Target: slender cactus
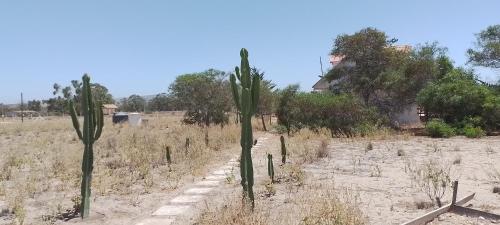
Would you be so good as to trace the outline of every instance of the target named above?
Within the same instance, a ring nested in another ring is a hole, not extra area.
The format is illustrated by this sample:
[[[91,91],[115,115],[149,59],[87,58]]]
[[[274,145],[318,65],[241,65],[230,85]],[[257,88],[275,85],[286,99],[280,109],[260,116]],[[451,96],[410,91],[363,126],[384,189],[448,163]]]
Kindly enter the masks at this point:
[[[187,155],[188,154],[188,150],[190,146],[190,141],[189,136],[187,139],[186,137],[185,144],[185,154]]]
[[[171,157],[170,146],[167,146],[165,147],[166,151],[166,159],[168,164],[170,165],[171,163]]]
[[[274,183],[274,168],[273,163],[272,154],[269,154],[267,155],[268,159],[268,174],[271,180],[271,183]]]
[[[86,74],[82,77],[83,83],[82,92],[81,107],[84,119],[82,131],[80,129],[80,124],[78,120],[73,101],[69,101],[70,107],[70,111],[73,125],[78,136],[85,146],[84,149],[82,164],[82,172],[81,195],[81,217],[86,218],[89,216],[92,174],[93,168],[93,145],[101,136],[103,125],[103,115],[101,103],[94,104],[90,84],[90,77]]]
[[[285,140],[283,136],[280,137],[281,145],[281,152],[282,160],[282,164],[285,164],[286,162],[286,149]]]
[[[242,148],[240,164],[241,182],[243,189],[243,199],[249,199],[253,210],[255,204],[254,199],[253,186],[254,182],[253,173],[253,167],[251,153],[253,138],[251,119],[256,111],[258,103],[260,90],[260,76],[252,76],[250,73],[250,68],[248,58],[248,51],[244,48],[240,50],[241,62],[241,68],[235,67],[235,74],[231,74],[230,79],[233,96],[237,109],[241,114],[241,139],[240,143]],[[239,79],[239,87],[235,80]]]

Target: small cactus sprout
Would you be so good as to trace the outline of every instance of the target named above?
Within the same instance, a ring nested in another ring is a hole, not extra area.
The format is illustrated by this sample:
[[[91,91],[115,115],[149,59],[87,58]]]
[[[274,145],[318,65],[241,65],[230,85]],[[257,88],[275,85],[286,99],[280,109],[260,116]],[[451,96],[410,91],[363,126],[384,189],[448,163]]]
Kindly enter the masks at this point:
[[[190,146],[190,140],[188,136],[185,141],[185,154],[187,155],[188,154],[188,150]]]
[[[166,146],[166,159],[168,164],[170,165],[172,163],[171,158],[170,146]]]
[[[90,84],[90,77],[86,74],[82,77],[83,83],[82,91],[81,108],[84,118],[82,132],[80,129],[80,123],[78,120],[73,101],[69,102],[72,121],[75,130],[79,138],[84,144],[84,150],[82,164],[81,202],[81,219],[89,217],[92,172],[93,170],[93,145],[101,136],[103,125],[103,111],[100,103],[94,104]]]
[[[274,169],[272,157],[272,154],[269,154],[267,155],[268,159],[268,174],[271,180],[271,183],[274,183]]]
[[[282,164],[285,164],[286,162],[286,158],[287,152],[285,142],[284,136],[282,136],[280,137],[281,145],[281,152],[282,160]]]
[[[260,91],[260,76],[251,76],[248,58],[248,51],[244,48],[240,50],[241,62],[241,68],[235,67],[235,74],[231,74],[230,77],[231,88],[236,107],[241,114],[241,139],[240,144],[242,148],[240,166],[241,184],[243,188],[243,199],[247,199],[250,201],[252,209],[254,209],[255,203],[253,190],[254,178],[251,152],[253,137],[251,119],[256,111],[258,103]],[[239,83],[235,82],[238,78]]]

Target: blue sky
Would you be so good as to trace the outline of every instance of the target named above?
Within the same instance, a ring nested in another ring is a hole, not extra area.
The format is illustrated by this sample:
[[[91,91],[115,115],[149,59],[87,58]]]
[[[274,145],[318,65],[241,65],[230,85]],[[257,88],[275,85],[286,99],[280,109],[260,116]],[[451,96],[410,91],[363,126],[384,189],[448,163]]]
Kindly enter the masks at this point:
[[[239,64],[239,49],[245,46],[249,51],[251,64],[265,71],[267,76],[281,87],[299,82],[304,90],[310,89],[320,74],[319,56],[325,63],[335,37],[343,33],[352,33],[370,25],[384,31],[390,36],[398,38],[400,44],[415,44],[436,41],[449,48],[449,54],[458,66],[466,62],[465,50],[472,46],[475,39],[474,35],[489,25],[500,23],[500,0],[471,1],[432,1],[428,0],[410,1],[383,0],[373,1],[263,1],[223,0],[197,1],[188,0],[168,1],[91,1],[39,1],[0,1],[0,102],[9,103],[19,102],[19,92],[24,92],[25,99],[41,99],[50,97],[52,84],[56,82],[65,85],[74,79],[80,79],[83,73],[90,73],[93,81],[106,85],[115,97],[124,97],[135,93],[145,95],[166,92],[169,85],[177,75],[213,68],[229,71]],[[485,80],[495,81],[500,78],[499,71],[480,70]]]

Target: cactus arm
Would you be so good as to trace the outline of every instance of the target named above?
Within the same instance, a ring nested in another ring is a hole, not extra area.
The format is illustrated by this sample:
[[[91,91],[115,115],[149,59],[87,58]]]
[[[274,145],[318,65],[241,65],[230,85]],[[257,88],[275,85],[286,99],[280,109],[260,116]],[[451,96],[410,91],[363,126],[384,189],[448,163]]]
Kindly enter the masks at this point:
[[[231,74],[230,76],[230,80],[231,86],[233,97],[235,101],[236,107],[238,111],[241,111],[241,106],[238,88],[236,83],[236,79],[234,74]]]
[[[94,138],[94,141],[98,140],[100,137],[101,136],[104,123],[103,111],[102,106],[100,103],[96,109],[97,119],[97,127]]]
[[[72,100],[70,100],[69,103],[70,112],[72,120],[72,123],[75,130],[80,140],[82,140],[82,132],[80,130],[80,125],[77,117],[75,107],[74,109],[74,104]]]
[[[241,79],[240,70],[238,66],[235,67],[236,77],[238,80],[239,81],[241,82]]]
[[[253,75],[252,86],[251,94],[252,96],[252,114],[253,114],[258,111],[257,110],[260,93],[260,77],[256,75],[254,77]]]
[[[241,83],[243,88],[249,88],[251,85],[250,68],[248,60],[248,54],[247,50],[243,48],[240,52],[241,60]]]
[[[84,118],[83,129],[82,127],[83,133],[83,141],[85,145],[92,143],[90,142],[91,138],[90,139],[91,134],[90,131],[92,130],[91,121],[91,116],[89,112],[89,105],[87,93],[86,82],[86,75],[84,75],[83,79],[82,98],[82,102],[81,100]]]
[[[82,88],[86,89],[86,93],[85,95],[88,107],[88,111],[90,119],[90,125],[89,123],[90,133],[90,141],[92,141],[88,143],[93,143],[94,141],[94,136],[95,134],[97,121],[93,99],[91,92],[90,82],[90,78],[86,75],[84,75],[83,81],[84,83]]]

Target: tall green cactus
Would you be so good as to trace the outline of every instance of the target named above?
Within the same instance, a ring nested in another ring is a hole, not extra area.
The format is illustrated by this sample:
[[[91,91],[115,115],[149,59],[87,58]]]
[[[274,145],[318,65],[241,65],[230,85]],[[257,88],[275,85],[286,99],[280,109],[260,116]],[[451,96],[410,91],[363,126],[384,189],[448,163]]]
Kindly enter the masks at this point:
[[[285,140],[283,136],[280,137],[281,147],[282,163],[283,164],[287,163],[286,162],[286,149]]]
[[[240,52],[241,60],[241,68],[235,67],[235,74],[231,74],[230,79],[233,96],[236,106],[241,115],[241,139],[240,144],[242,148],[240,166],[241,180],[241,184],[243,188],[243,195],[244,199],[249,198],[253,210],[255,204],[254,199],[253,186],[254,182],[253,173],[253,167],[251,153],[253,138],[251,119],[255,113],[257,108],[259,98],[260,86],[260,76],[251,76],[248,58],[248,52],[246,49],[242,48]],[[237,78],[239,80],[239,84],[235,83]]]
[[[274,168],[273,163],[272,154],[269,154],[267,155],[268,159],[268,174],[271,180],[271,183],[274,183]]]
[[[82,163],[82,168],[81,199],[81,217],[84,218],[88,217],[89,213],[91,189],[91,183],[93,167],[93,144],[98,140],[101,135],[103,126],[103,113],[100,103],[96,104],[93,101],[90,84],[90,77],[86,74],[82,77],[83,83],[82,91],[81,108],[84,118],[82,131],[80,131],[80,123],[79,123],[73,101],[70,101],[70,111],[73,125],[79,138],[85,144]]]

